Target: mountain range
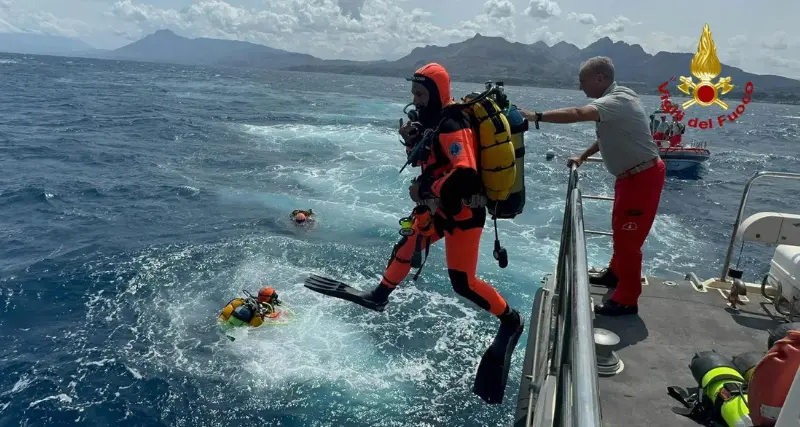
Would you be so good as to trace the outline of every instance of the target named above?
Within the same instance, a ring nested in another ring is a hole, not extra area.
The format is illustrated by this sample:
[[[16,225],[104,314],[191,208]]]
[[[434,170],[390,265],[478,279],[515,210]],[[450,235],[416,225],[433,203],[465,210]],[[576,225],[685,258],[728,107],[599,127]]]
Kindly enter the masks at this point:
[[[407,77],[418,67],[428,62],[438,62],[448,68],[454,81],[481,82],[488,80],[503,81],[507,84],[577,89],[577,69],[583,60],[599,55],[611,57],[616,67],[616,81],[643,94],[658,94],[657,87],[672,76],[690,75],[689,67],[693,53],[658,52],[654,55],[649,54],[639,45],[602,38],[582,49],[563,41],[551,46],[541,41],[531,44],[512,42],[500,37],[489,37],[478,34],[469,39],[445,46],[428,46],[415,48],[407,55],[397,60],[365,61],[325,60],[306,54],[291,52],[249,42],[206,38],[188,38],[180,36],[169,30],[159,30],[137,41],[111,51],[92,50],[88,45],[62,43],[63,55],[110,59],[174,63],[190,65],[245,67],[264,69],[401,77]],[[800,81],[775,75],[757,75],[723,64],[721,76],[730,76],[735,87],[726,97],[742,96],[746,81],[753,82],[757,100],[800,104]],[[60,54],[38,48],[38,53]],[[0,51],[6,46],[0,33]]]
[[[87,56],[96,55],[103,52],[97,49],[80,40],[67,37],[43,34],[25,33],[0,33],[0,52],[27,54],[52,55],[61,56]]]

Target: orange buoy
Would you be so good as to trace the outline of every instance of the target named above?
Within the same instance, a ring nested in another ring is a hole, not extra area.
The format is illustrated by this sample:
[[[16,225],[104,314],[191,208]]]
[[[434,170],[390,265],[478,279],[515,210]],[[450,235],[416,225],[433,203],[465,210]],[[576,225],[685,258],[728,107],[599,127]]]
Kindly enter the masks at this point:
[[[749,385],[748,396],[748,405],[752,422],[759,426],[774,426],[785,401],[800,363],[800,330],[793,330],[788,332],[786,337],[777,341],[767,354],[756,367]]]

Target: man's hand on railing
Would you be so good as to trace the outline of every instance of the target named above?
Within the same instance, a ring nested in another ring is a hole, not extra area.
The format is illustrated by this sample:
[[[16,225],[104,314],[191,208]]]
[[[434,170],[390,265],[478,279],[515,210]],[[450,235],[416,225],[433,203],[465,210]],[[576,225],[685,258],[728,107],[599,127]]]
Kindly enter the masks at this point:
[[[569,167],[575,164],[576,167],[580,167],[580,166],[583,162],[583,158],[579,156],[572,156],[574,157],[569,157],[567,161],[567,166]]]

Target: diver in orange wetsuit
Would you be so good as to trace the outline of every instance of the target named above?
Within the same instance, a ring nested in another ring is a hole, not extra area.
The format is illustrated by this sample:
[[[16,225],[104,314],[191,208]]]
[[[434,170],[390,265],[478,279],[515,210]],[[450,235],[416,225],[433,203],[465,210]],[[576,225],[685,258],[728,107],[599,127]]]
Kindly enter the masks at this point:
[[[424,129],[438,128],[438,138],[433,142],[428,158],[422,161],[420,175],[408,190],[413,201],[420,205],[427,200],[439,199],[440,205],[432,216],[434,231],[426,240],[428,246],[444,237],[448,272],[454,291],[503,320],[515,324],[520,324],[519,314],[510,308],[506,302],[492,286],[476,277],[480,239],[486,219],[486,208],[465,206],[464,200],[480,193],[482,188],[477,167],[477,143],[468,118],[458,110],[449,111],[443,108],[451,104],[450,79],[445,69],[439,64],[429,64],[417,70],[412,80],[412,92],[420,123]],[[405,279],[411,268],[410,260],[415,250],[415,235],[403,237],[396,245],[379,286],[373,293],[378,301],[386,300],[390,292]],[[406,124],[399,133],[407,140],[413,124]]]
[[[388,303],[388,296],[408,275],[412,267],[412,257],[421,250],[427,252],[430,245],[443,238],[445,242],[446,260],[450,281],[455,292],[499,318],[500,327],[493,343],[485,353],[477,373],[473,391],[489,403],[502,403],[511,355],[524,326],[519,312],[512,309],[494,287],[476,276],[480,240],[487,214],[485,207],[471,207],[467,203],[473,196],[480,195],[483,189],[477,166],[478,144],[469,119],[462,109],[448,107],[455,103],[451,97],[450,78],[446,70],[440,64],[432,63],[419,68],[412,78],[413,103],[416,109],[408,115],[414,120],[399,128],[409,153],[425,130],[433,130],[434,136],[428,151],[415,166],[421,166],[421,173],[409,188],[409,195],[417,205],[414,211],[413,233],[405,236],[396,244],[379,285],[371,292],[360,291],[342,283],[319,276],[312,276],[306,280],[306,287],[315,291],[347,300],[377,311],[383,311]],[[435,210],[429,211],[431,204]]]

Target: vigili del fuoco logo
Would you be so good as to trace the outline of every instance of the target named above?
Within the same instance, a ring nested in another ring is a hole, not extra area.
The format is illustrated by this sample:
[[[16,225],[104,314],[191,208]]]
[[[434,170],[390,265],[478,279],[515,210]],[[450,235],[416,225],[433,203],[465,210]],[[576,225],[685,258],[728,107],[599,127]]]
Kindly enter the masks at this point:
[[[667,88],[670,82],[678,80],[674,76],[660,85],[658,90],[661,94],[661,109],[674,117],[676,121],[683,121],[687,115],[686,111],[696,104],[704,108],[715,105],[727,113],[719,115],[714,119],[707,117],[701,118],[696,116],[688,119],[687,124],[690,128],[709,129],[723,126],[725,122],[734,123],[746,110],[746,105],[752,101],[753,83],[748,81],[745,86],[741,102],[732,112],[728,104],[720,98],[733,90],[735,86],[731,83],[731,77],[721,77],[714,82],[721,72],[721,64],[717,56],[715,43],[712,38],[709,25],[705,23],[697,50],[690,64],[690,70],[694,78],[681,76],[679,78],[681,84],[676,87],[681,92],[693,98],[679,105],[672,102],[670,93]],[[695,82],[694,77],[700,81]]]

